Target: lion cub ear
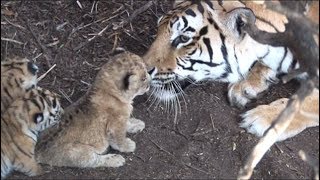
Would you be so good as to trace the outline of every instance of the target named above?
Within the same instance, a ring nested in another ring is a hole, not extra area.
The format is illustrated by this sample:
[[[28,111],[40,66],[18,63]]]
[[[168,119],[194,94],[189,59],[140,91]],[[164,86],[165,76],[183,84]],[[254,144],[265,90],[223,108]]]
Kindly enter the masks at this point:
[[[129,72],[124,76],[123,81],[123,88],[124,90],[128,90],[129,89],[130,81],[130,77],[134,74]]]

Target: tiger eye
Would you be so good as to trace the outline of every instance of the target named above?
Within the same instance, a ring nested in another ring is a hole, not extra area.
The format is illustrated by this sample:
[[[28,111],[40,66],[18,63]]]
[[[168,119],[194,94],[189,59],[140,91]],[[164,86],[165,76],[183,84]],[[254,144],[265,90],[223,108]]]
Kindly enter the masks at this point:
[[[182,35],[180,37],[180,41],[183,43],[187,43],[185,42],[189,41],[190,38],[188,36]]]

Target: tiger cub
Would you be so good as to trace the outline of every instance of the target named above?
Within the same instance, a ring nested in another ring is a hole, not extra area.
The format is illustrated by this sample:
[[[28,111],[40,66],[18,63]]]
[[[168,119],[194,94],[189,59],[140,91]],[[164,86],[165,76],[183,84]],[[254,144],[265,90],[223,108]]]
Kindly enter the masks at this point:
[[[37,87],[29,91],[21,98],[16,99],[8,108],[4,113],[1,113],[1,179],[4,178],[13,170],[22,172],[29,176],[34,176],[42,173],[41,166],[36,161],[34,157],[34,149],[40,132],[49,127],[50,127],[58,122],[63,111],[59,101],[59,98],[56,94],[44,89]]]
[[[1,113],[3,113],[13,101],[19,97],[23,97],[25,93],[28,89],[33,88],[37,83],[37,79],[38,67],[33,63],[27,59],[23,58],[15,58],[5,61],[1,61]]]

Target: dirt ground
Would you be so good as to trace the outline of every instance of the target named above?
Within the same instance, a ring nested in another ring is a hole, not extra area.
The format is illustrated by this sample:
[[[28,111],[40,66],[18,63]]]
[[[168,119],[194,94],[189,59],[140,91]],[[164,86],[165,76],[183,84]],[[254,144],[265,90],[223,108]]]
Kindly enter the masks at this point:
[[[45,73],[52,65],[57,64],[55,68],[40,82],[40,86],[47,88],[62,95],[64,108],[75,101],[88,90],[100,66],[106,62],[116,47],[121,47],[143,56],[155,37],[157,19],[171,7],[171,1],[165,0],[153,0],[151,6],[144,11],[137,13],[137,9],[146,5],[149,1],[125,0],[115,0],[93,1],[80,0],[81,6],[77,4],[75,0],[57,1],[1,1],[1,60],[16,55],[34,59],[41,69],[40,74]],[[129,136],[137,142],[137,149],[134,153],[124,154],[127,163],[121,168],[107,168],[85,169],[64,167],[60,168],[43,165],[48,173],[35,178],[48,179],[76,179],[85,178],[136,179],[140,178],[167,179],[234,179],[239,169],[258,139],[237,126],[240,121],[239,113],[245,112],[229,106],[226,97],[227,85],[219,83],[206,83],[198,86],[190,86],[186,91],[186,100],[181,102],[182,113],[177,116],[178,123],[176,130],[173,125],[174,115],[164,111],[163,105],[149,107],[148,95],[141,96],[136,99],[134,105],[134,116],[145,121],[147,127],[143,132]],[[311,156],[318,159],[319,155],[319,128],[310,128],[293,138],[276,144],[270,149],[254,171],[253,178],[266,179],[280,178],[285,179],[303,179],[310,178],[313,170],[298,157],[298,150],[304,150]],[[253,105],[268,103],[280,97],[289,97],[299,85],[295,81],[275,87]],[[15,179],[27,178],[23,174],[15,172],[10,178]],[[127,24],[129,17],[133,17],[132,22]],[[12,40],[2,40],[7,38]]]

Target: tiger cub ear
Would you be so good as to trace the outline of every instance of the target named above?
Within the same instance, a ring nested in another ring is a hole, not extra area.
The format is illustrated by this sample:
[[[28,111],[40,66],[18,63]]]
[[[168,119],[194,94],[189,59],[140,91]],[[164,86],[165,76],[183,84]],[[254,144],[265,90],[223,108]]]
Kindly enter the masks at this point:
[[[175,0],[173,4],[173,8],[175,8],[182,3],[186,1],[184,0]]]
[[[227,25],[227,27],[229,27],[233,34],[239,35],[238,36],[239,38],[243,37],[244,33],[244,26],[250,26],[255,24],[256,18],[256,17],[253,11],[249,8],[242,7],[240,8],[236,8],[226,13],[226,15],[223,23]]]

